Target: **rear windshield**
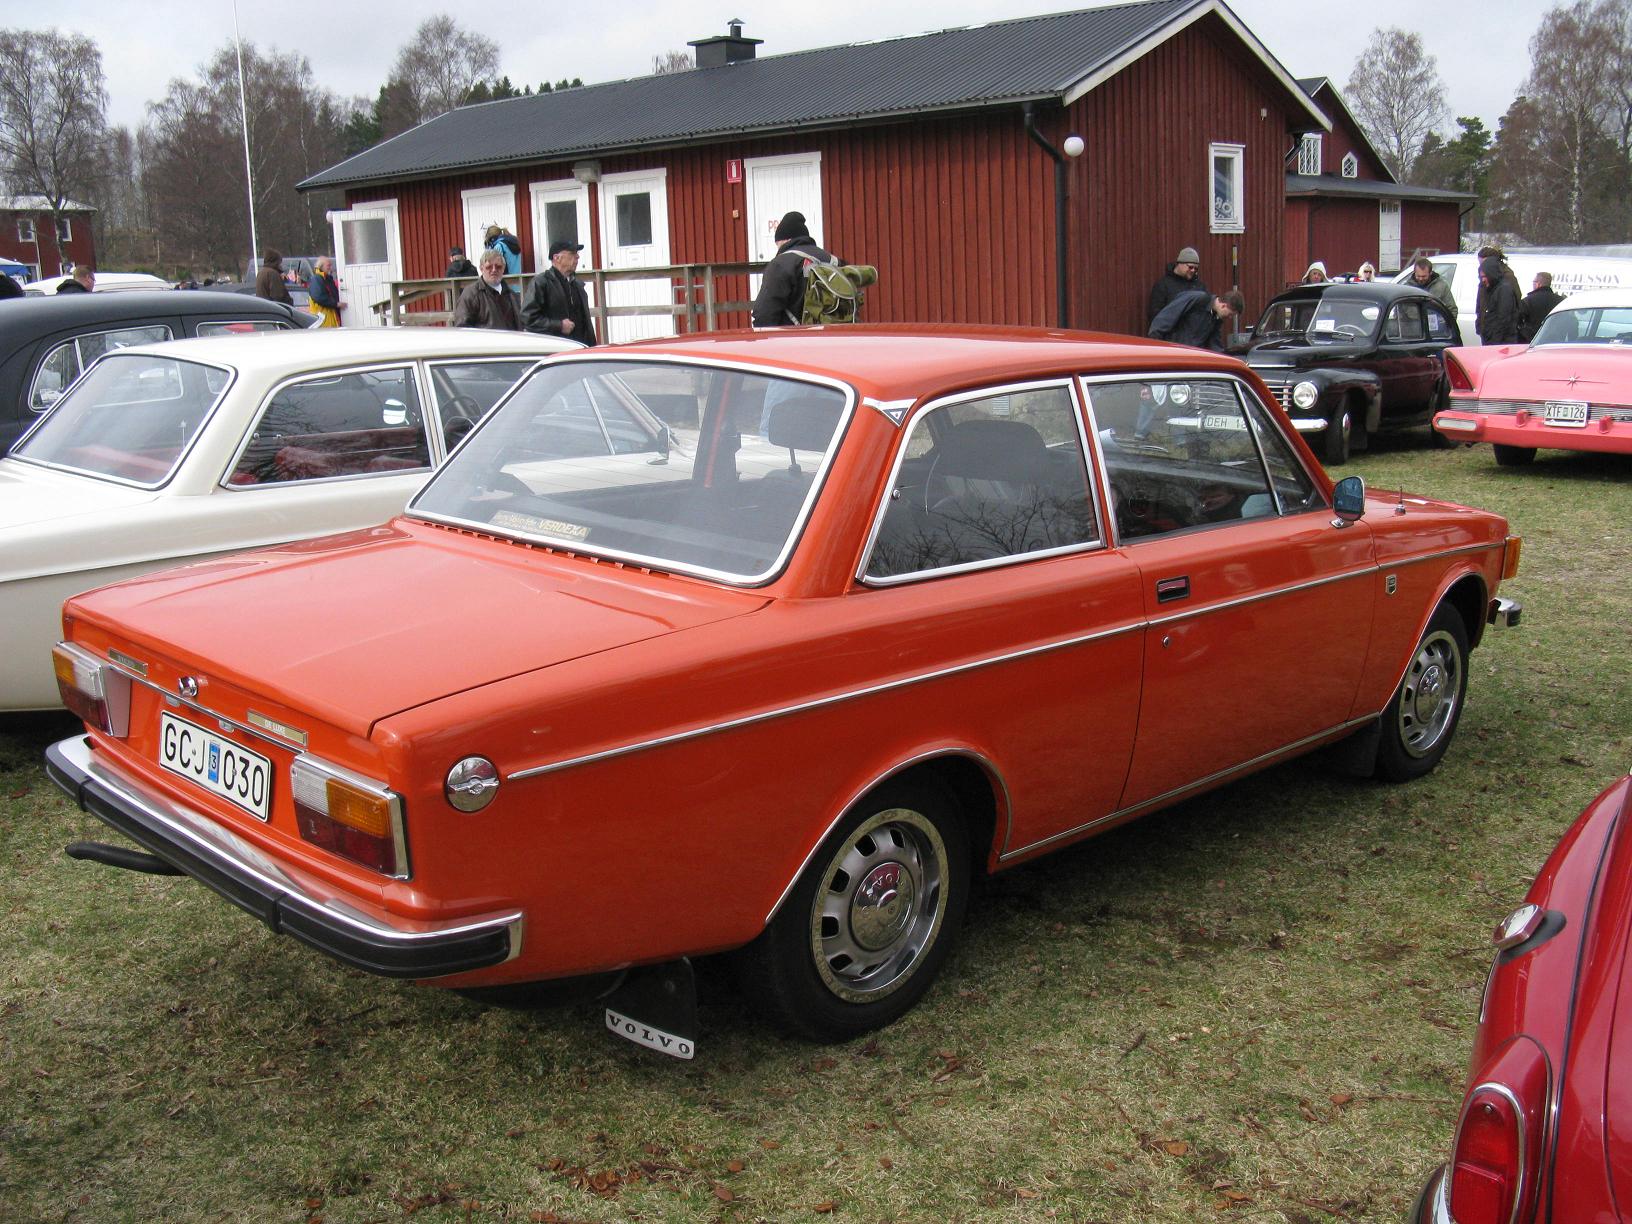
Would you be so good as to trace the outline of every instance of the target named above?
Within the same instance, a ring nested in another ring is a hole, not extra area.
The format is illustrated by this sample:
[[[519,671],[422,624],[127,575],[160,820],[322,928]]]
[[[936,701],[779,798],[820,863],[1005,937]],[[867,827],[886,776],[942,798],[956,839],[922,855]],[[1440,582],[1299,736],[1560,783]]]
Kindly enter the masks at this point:
[[[155,487],[166,482],[230,382],[228,370],[155,355],[115,353],[101,359],[66,393],[11,452],[12,457],[146,487]]]
[[[1632,344],[1632,307],[1596,307],[1575,309],[1559,308],[1549,315],[1532,340],[1532,346],[1559,344],[1606,344],[1623,345]]]

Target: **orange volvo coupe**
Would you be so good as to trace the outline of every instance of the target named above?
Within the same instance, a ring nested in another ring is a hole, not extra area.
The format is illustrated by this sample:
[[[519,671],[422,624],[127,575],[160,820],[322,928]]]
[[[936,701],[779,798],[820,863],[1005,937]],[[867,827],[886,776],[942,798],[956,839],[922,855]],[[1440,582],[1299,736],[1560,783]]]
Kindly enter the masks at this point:
[[[54,661],[64,700],[89,730],[48,750],[50,774],[78,802],[143,848],[78,842],[75,857],[194,877],[277,929],[364,970],[466,989],[601,975],[609,1027],[644,1044],[689,1058],[697,1024],[688,957],[735,949],[756,999],[785,1027],[818,1039],[844,1038],[892,1021],[924,995],[963,922],[972,873],[998,871],[1288,758],[1337,741],[1349,766],[1396,782],[1426,774],[1448,749],[1464,704],[1470,648],[1519,612],[1496,588],[1518,568],[1519,545],[1501,516],[1417,496],[1368,497],[1358,477],[1333,485],[1255,376],[1234,359],[1176,346],[1042,330],[852,327],[717,334],[574,353],[549,360],[502,401],[398,518],[382,526],[144,576],[71,599]]]

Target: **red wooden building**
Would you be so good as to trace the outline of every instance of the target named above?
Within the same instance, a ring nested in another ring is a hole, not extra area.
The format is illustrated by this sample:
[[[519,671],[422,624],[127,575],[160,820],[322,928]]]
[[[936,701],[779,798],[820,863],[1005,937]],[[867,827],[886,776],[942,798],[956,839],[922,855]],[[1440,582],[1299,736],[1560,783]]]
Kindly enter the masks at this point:
[[[735,24],[728,35],[697,41],[697,69],[461,108],[311,177],[301,189],[344,188],[348,208],[332,214],[348,299],[358,305],[381,298],[388,281],[441,276],[451,244],[475,251],[487,224],[509,227],[522,240],[526,270],[541,269],[549,241],[563,237],[585,243],[585,266],[613,268],[768,259],[777,218],[793,207],[805,213],[818,240],[847,259],[880,267],[865,315],[871,321],[1058,323],[1062,268],[1069,326],[1142,333],[1148,288],[1184,245],[1200,250],[1203,280],[1216,291],[1239,285],[1253,311],[1286,282],[1288,166],[1304,133],[1330,133],[1331,121],[1222,0],[1148,0],[873,43],[762,57]],[[615,320],[618,339],[659,329],[658,321]],[[1056,166],[1064,178],[1064,225],[1057,228]],[[1086,143],[1081,157],[1063,155],[1072,134]]]
[[[1286,182],[1284,278],[1291,283],[1300,280],[1312,261],[1322,260],[1329,273],[1353,272],[1365,261],[1382,273],[1393,273],[1416,252],[1431,254],[1460,251],[1461,218],[1477,201],[1471,193],[1398,184],[1327,77],[1301,79],[1299,83],[1331,121],[1331,132],[1305,134]]]
[[[0,197],[0,259],[22,264],[29,269],[29,281],[68,273],[75,264],[95,265],[95,247],[92,220],[95,211],[90,205],[68,202],[62,211],[59,223],[55,223],[47,201],[39,196]]]

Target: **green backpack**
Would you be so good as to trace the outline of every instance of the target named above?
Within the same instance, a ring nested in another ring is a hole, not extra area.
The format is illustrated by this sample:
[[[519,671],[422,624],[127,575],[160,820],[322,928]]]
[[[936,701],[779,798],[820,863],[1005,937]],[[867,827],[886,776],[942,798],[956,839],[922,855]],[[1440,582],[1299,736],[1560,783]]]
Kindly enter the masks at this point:
[[[876,266],[842,264],[835,256],[830,264],[800,252],[800,256],[805,262],[805,285],[800,324],[852,323],[857,321],[864,298],[864,288],[876,283],[878,276]]]

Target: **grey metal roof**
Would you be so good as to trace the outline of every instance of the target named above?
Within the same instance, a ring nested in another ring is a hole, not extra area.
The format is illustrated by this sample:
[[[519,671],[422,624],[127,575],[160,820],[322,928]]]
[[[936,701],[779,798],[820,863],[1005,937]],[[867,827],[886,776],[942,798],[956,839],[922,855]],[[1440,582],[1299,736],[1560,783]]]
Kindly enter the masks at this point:
[[[1471,203],[1478,199],[1476,194],[1448,189],[1406,185],[1376,180],[1342,178],[1334,175],[1307,176],[1288,174],[1286,178],[1286,196],[1332,196],[1426,202]]]
[[[562,160],[593,153],[692,143],[739,134],[754,134],[1032,100],[1053,99],[1192,10],[1218,8],[1216,0],[1144,0],[1109,7],[1011,20],[908,37],[750,59],[710,68],[637,78],[460,108],[373,147],[298,184],[301,190],[433,175],[464,169]]]

